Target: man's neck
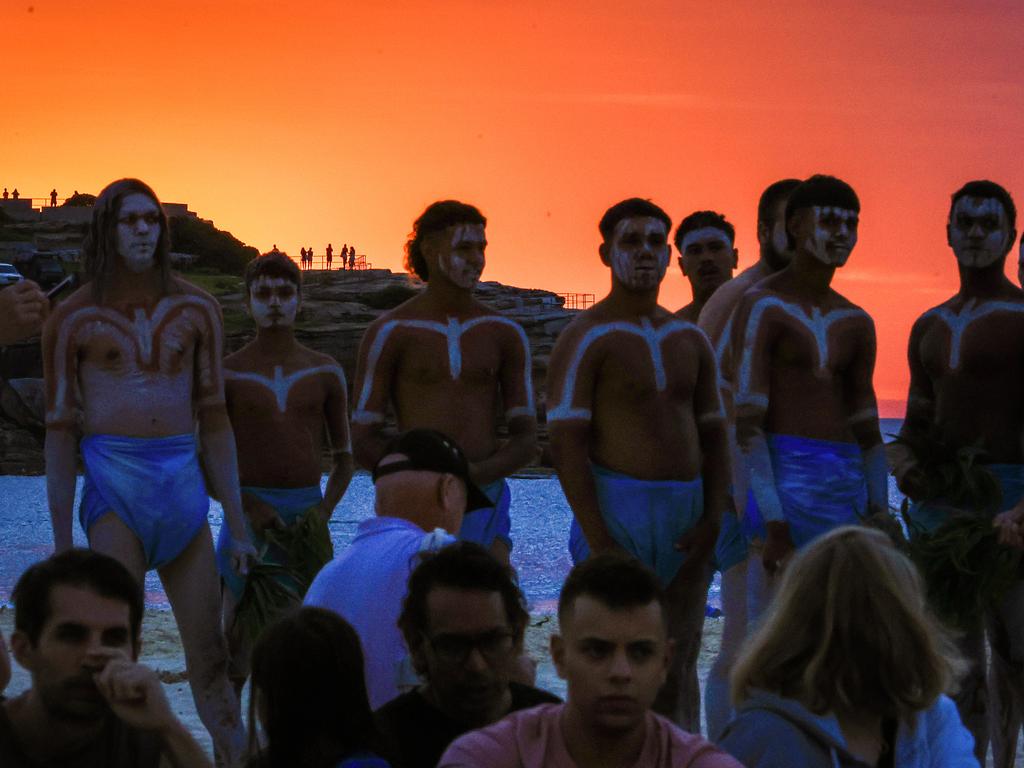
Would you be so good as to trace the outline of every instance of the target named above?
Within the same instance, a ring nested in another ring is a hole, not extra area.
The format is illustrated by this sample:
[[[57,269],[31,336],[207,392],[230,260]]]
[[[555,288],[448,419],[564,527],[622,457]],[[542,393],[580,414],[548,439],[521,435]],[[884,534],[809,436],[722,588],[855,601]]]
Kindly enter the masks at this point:
[[[613,278],[611,290],[605,302],[621,314],[638,317],[651,316],[655,313],[658,307],[658,288],[642,291],[635,291],[627,288]]]
[[[76,721],[52,717],[35,690],[31,689],[24,694],[3,704],[20,747],[30,758],[45,761],[77,751],[96,738],[107,721],[103,718],[86,721]]]
[[[455,285],[442,275],[437,275],[428,280],[423,294],[425,302],[431,307],[444,311],[461,311],[469,309],[473,303],[472,291]]]
[[[788,277],[788,281],[798,296],[816,302],[823,301],[830,292],[830,285],[837,267],[825,264],[810,254],[797,252],[790,266],[784,272]]]
[[[276,327],[258,327],[256,338],[253,345],[254,350],[262,357],[277,359],[285,357],[296,349],[298,345],[294,336],[294,330],[292,326],[280,326]]]
[[[104,300],[111,303],[147,303],[159,298],[162,292],[162,288],[160,272],[155,267],[140,273],[133,273],[121,266],[117,266],[109,277],[104,293]]]
[[[634,765],[641,755],[647,734],[647,720],[645,716],[631,731],[609,733],[588,726],[588,725],[569,701],[563,708],[560,725],[563,740],[570,756],[579,768],[624,768]]]
[[[501,698],[495,701],[493,705],[487,710],[474,713],[475,717],[471,720],[467,720],[459,713],[454,713],[444,705],[437,695],[435,690],[428,683],[420,691],[421,695],[436,709],[447,717],[471,729],[482,728],[495,722],[509,713],[512,703],[512,696],[510,688],[506,687]]]
[[[985,268],[970,268],[957,264],[960,278],[960,295],[966,298],[974,298],[983,299],[992,298],[1006,293],[1007,289],[1013,289],[1012,283],[1004,275],[1004,258]]]

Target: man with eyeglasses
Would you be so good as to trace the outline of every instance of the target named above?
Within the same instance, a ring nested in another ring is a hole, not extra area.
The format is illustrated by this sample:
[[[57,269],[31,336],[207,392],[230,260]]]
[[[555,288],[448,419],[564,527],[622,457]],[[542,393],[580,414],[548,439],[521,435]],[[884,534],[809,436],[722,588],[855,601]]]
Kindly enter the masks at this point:
[[[456,442],[435,430],[415,429],[394,438],[373,470],[376,516],[361,523],[351,544],[319,572],[308,590],[303,604],[334,610],[356,628],[364,649],[367,688],[371,707],[377,708],[417,683],[397,622],[411,572],[419,553],[437,550],[455,541],[451,533],[459,530],[465,513],[492,506],[490,500],[469,478],[469,463]]]
[[[483,548],[472,542],[460,542],[422,558],[410,577],[407,594],[398,623],[411,654],[412,662],[425,684],[394,699],[377,711],[378,724],[405,768],[434,768],[447,746],[463,733],[492,723],[512,712],[547,703],[557,703],[560,699],[549,693],[513,680],[528,618],[523,596],[508,570]]]

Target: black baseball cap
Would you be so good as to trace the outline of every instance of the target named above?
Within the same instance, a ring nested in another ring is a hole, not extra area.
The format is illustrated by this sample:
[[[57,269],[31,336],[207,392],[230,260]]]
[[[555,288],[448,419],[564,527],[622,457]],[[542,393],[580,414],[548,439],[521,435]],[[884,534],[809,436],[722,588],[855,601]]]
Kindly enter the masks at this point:
[[[381,468],[379,461],[374,468],[372,475],[374,483],[382,476],[396,472],[408,470],[424,470],[455,475],[464,482],[467,490],[467,502],[466,513],[482,508],[493,507],[494,503],[469,477],[469,463],[460,447],[450,438],[438,431],[429,429],[412,429],[393,439],[388,445],[382,458],[395,454],[405,455],[408,460],[391,462]]]

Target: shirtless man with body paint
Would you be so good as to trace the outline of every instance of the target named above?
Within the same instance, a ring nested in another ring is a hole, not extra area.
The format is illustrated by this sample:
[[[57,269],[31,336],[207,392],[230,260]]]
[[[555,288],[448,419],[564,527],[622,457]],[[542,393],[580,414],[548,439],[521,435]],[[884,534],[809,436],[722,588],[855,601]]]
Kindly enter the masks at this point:
[[[632,198],[611,207],[601,220],[601,260],[612,269],[610,295],[577,317],[561,334],[552,353],[548,381],[548,417],[553,462],[575,519],[570,536],[570,552],[577,563],[593,552],[623,550],[654,568],[667,590],[669,629],[677,649],[665,684],[654,707],[694,733],[700,730],[700,700],[696,669],[711,571],[711,557],[722,513],[728,502],[729,460],[725,421],[717,386],[717,372],[713,351],[705,335],[693,324],[676,318],[656,302],[669,260],[670,218],[650,201]]]
[[[471,463],[471,478],[496,503],[494,508],[476,510],[465,516],[458,538],[479,542],[507,564],[511,548],[509,508],[510,492],[505,477],[534,459],[536,452],[536,418],[532,386],[529,344],[522,328],[472,297],[485,264],[485,218],[472,206],[449,200],[431,204],[417,220],[407,246],[407,268],[427,283],[423,292],[377,319],[366,331],[359,350],[352,426],[355,457],[362,467],[372,469],[382,456],[389,439],[384,430],[386,410],[392,407],[400,431],[426,427],[450,436],[464,450]],[[500,440],[495,427],[504,420],[509,438]]]
[[[729,688],[729,674],[747,633],[747,543],[739,522],[747,486],[741,472],[742,464],[736,443],[729,349],[731,322],[734,309],[746,290],[763,278],[784,268],[792,259],[785,228],[785,209],[789,194],[800,182],[794,178],[772,183],[762,194],[758,205],[757,234],[760,250],[759,261],[717,289],[701,310],[698,324],[707,334],[715,352],[720,374],[719,388],[727,416],[733,472],[733,490],[731,502],[724,512],[714,557],[715,567],[721,571],[721,601],[724,623],[718,655],[710,670],[705,688],[705,709],[709,736],[715,739],[732,717]]]
[[[235,445],[224,404],[221,313],[216,300],[192,284],[170,274],[168,221],[153,191],[139,180],[125,179],[110,184],[98,197],[83,249],[84,270],[91,280],[55,309],[44,328],[43,349],[47,403],[45,450],[48,498],[57,552],[71,548],[78,438],[85,471],[79,518],[91,548],[119,559],[141,583],[148,569],[157,569],[180,630],[190,682],[197,709],[223,762],[239,765],[247,743],[238,705],[227,678],[227,649],[220,622],[220,600],[213,545],[207,518],[209,503],[196,440],[196,424],[206,476],[224,508],[224,525],[230,533],[227,553],[232,569],[244,574],[255,551],[246,535],[238,483]]]
[[[226,404],[237,444],[242,501],[250,533],[262,550],[264,529],[284,529],[313,508],[325,528],[350,482],[353,470],[347,411],[347,387],[343,370],[333,358],[305,347],[295,340],[294,325],[301,303],[301,273],[295,262],[281,252],[271,252],[250,261],[245,273],[248,309],[257,326],[257,338],[224,360]],[[218,543],[218,565],[224,580],[224,615],[231,652],[230,676],[239,692],[249,674],[250,641],[246,633],[234,627],[235,609],[244,589],[244,580],[233,574],[226,561],[228,539],[223,531]],[[324,494],[320,490],[321,464],[325,431],[331,448],[332,468]],[[275,546],[262,554],[263,561],[287,565],[287,554]],[[297,594],[299,603],[309,585],[282,577]]]
[[[789,267],[760,281],[741,298],[731,327],[736,434],[749,494],[743,513],[743,527],[759,565],[748,566],[748,617],[755,620],[763,610],[775,576],[794,551],[830,529],[860,521],[863,516],[878,511],[888,512],[886,461],[879,430],[876,398],[872,382],[876,348],[874,325],[869,315],[829,287],[836,269],[844,265],[856,243],[860,203],[851,187],[831,176],[814,176],[793,189],[786,206],[786,227],[794,253]]]
[[[936,438],[953,448],[972,446],[984,449],[987,466],[1002,487],[1002,512],[994,522],[1005,529],[1003,539],[1014,544],[1013,530],[1024,518],[1024,406],[1020,394],[1024,387],[1024,294],[1004,276],[1005,260],[1015,241],[1015,209],[1011,197],[1002,187],[989,181],[973,181],[953,194],[947,226],[947,239],[957,259],[961,290],[947,301],[923,314],[912,327],[908,353],[911,375],[906,416],[901,432],[903,436]],[[1017,581],[1000,606],[960,639],[961,650],[972,665],[955,698],[965,725],[973,732],[976,754],[982,763],[991,734],[995,766],[1013,766],[1024,691],[1024,581]],[[893,472],[902,491],[915,501],[909,511],[913,525],[928,533],[941,526],[952,507],[939,501],[921,501],[923,474],[909,446],[900,445]],[[992,705],[986,702],[985,631],[992,656],[988,692]]]
[[[731,279],[738,262],[738,250],[734,247],[735,229],[722,215],[712,211],[697,211],[684,218],[677,228],[674,238],[675,246],[679,252],[678,263],[683,274],[690,283],[693,299],[689,304],[675,312],[676,317],[695,323],[703,307],[718,288]]]

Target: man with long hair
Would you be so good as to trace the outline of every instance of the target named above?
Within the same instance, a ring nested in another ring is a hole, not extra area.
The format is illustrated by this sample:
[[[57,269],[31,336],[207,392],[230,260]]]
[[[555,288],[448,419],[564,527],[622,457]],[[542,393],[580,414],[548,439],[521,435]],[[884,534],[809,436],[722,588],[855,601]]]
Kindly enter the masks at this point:
[[[223,333],[220,307],[210,295],[170,272],[168,222],[155,193],[141,181],[124,178],[106,187],[95,202],[91,224],[83,248],[86,282],[51,314],[44,331],[43,346],[47,408],[45,449],[48,498],[57,552],[71,548],[76,472],[76,447],[80,447],[85,474],[78,518],[92,548],[120,560],[141,584],[147,570],[157,569],[180,629],[190,681],[197,709],[222,759],[232,765],[240,761],[246,742],[238,706],[226,676],[227,650],[220,623],[220,601],[212,538],[207,521],[209,505],[204,469],[214,495],[222,502],[228,535],[226,558],[236,572],[244,573],[254,552],[243,523],[234,440],[225,407],[222,362]]]

